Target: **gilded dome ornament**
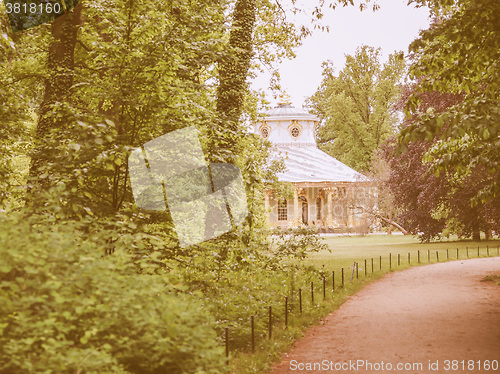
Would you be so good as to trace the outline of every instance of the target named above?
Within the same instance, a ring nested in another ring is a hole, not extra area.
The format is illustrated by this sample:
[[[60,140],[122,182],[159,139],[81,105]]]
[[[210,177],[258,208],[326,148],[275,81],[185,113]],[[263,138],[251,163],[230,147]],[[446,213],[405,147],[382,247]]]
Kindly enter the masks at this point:
[[[279,105],[291,105],[291,98],[284,90],[279,96],[278,106]]]

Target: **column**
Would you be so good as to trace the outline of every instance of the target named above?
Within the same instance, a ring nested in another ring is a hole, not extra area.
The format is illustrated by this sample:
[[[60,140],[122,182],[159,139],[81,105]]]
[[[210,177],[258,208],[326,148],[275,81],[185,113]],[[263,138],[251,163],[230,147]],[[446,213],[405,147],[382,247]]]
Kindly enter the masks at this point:
[[[298,188],[295,188],[294,193],[294,219],[293,226],[298,228],[300,220],[299,213],[299,207],[298,192]]]
[[[354,201],[354,190],[350,186],[346,191],[346,195],[348,214],[348,225],[350,228],[354,227],[354,209],[350,208]]]
[[[330,188],[329,187],[326,191],[327,199],[327,211],[326,222],[326,226],[331,227],[332,225],[333,218],[332,215],[332,192]]]

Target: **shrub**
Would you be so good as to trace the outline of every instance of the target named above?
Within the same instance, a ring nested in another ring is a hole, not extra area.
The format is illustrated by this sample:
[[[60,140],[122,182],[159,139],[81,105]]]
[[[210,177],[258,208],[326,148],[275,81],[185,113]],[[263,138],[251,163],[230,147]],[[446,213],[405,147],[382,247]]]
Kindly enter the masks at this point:
[[[276,228],[274,232],[274,247],[273,258],[276,260],[280,260],[286,257],[302,260],[306,258],[309,252],[317,252],[321,250],[329,250],[328,246],[325,244],[315,228],[308,227],[304,226],[305,227],[282,229]]]
[[[216,344],[213,318],[203,310],[197,297],[184,294],[180,288],[168,284],[168,274],[151,274],[145,271],[124,250],[105,257],[96,243],[81,236],[75,224],[37,225],[35,218],[19,220],[0,218],[0,373],[218,373],[224,371],[223,352]]]

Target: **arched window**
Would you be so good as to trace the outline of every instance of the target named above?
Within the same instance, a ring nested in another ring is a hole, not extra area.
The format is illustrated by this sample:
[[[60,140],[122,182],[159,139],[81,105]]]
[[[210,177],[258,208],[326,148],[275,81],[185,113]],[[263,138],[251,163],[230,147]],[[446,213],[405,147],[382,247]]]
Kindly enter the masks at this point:
[[[278,201],[278,221],[285,221],[288,219],[287,214],[287,203],[286,199],[283,199]]]
[[[319,197],[317,197],[316,202],[316,220],[321,220],[321,203],[321,198]]]

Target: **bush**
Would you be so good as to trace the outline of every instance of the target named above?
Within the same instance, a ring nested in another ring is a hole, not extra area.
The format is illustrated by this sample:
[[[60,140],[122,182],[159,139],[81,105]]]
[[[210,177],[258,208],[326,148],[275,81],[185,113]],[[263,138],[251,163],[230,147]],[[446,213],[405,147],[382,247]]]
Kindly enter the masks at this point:
[[[203,310],[197,297],[185,294],[167,283],[167,274],[150,274],[140,268],[130,255],[118,250],[113,255],[103,256],[103,252],[94,241],[81,237],[75,224],[38,226],[34,218],[21,220],[0,218],[0,373],[219,373],[224,371],[223,348],[217,346],[213,318]]]
[[[305,226],[304,227],[283,229],[278,227],[273,231],[274,237],[274,248],[273,257],[276,261],[286,257],[302,260],[306,258],[309,252],[317,252],[323,250],[329,250],[328,246],[323,241],[319,235],[317,229]]]

